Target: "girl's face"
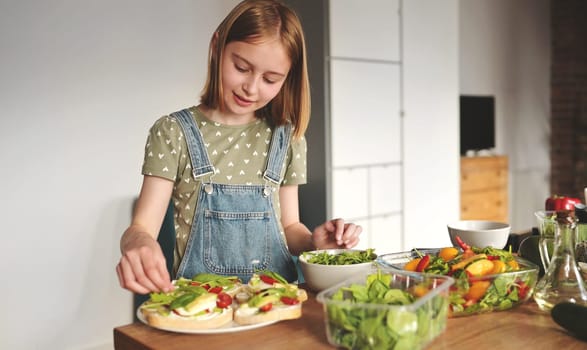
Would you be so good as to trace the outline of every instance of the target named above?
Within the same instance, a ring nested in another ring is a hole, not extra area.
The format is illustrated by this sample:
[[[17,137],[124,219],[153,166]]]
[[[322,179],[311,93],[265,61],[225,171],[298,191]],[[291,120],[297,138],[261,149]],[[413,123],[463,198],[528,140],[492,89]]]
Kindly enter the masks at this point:
[[[285,49],[279,40],[273,39],[253,44],[241,41],[232,42],[226,45],[221,65],[222,73],[223,99],[225,107],[221,122],[229,124],[242,124],[255,120],[254,112],[268,104],[279,92],[285,81],[291,65],[291,61]]]

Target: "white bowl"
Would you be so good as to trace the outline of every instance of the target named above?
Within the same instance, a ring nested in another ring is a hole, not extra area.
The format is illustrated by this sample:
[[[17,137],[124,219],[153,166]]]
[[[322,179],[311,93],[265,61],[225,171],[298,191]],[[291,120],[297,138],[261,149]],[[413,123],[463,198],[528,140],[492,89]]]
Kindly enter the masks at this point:
[[[317,292],[327,289],[357,274],[367,274],[375,269],[376,261],[346,265],[327,265],[307,262],[307,257],[302,254],[299,257],[300,265],[305,282],[310,290]],[[317,253],[326,252],[332,255],[336,255],[346,251],[361,251],[356,249],[328,249],[324,250],[314,250],[307,253]]]
[[[510,225],[506,223],[482,220],[461,220],[447,225],[451,242],[456,247],[460,247],[456,240],[456,236],[459,236],[467,245],[483,248],[489,246],[499,249],[502,249],[506,246],[511,229]]]

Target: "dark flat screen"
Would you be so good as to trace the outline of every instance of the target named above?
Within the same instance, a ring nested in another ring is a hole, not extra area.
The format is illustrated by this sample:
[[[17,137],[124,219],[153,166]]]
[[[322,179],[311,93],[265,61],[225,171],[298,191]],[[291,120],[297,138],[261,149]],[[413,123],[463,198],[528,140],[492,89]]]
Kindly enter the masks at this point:
[[[460,146],[461,156],[470,150],[479,150],[495,148],[495,98],[492,96],[482,96],[460,95]]]

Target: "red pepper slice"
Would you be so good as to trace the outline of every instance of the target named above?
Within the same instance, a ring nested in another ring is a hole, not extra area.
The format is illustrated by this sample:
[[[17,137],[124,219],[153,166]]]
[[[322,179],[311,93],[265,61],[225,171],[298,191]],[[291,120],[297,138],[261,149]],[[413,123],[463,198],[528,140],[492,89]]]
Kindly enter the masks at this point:
[[[461,236],[456,236],[455,239],[460,247],[465,251],[470,250],[471,250],[471,246],[470,246],[463,241],[460,237]]]
[[[287,305],[294,305],[299,303],[299,301],[297,298],[293,298],[285,296],[283,296],[280,298],[281,302],[282,302]]]
[[[529,291],[529,286],[525,283],[520,281],[518,289],[518,293],[519,299],[525,299]]]
[[[496,260],[500,260],[500,257],[498,256],[488,255],[487,258],[487,260],[493,261]]]
[[[267,275],[260,275],[260,279],[264,282],[268,284],[273,285],[275,283],[277,283],[277,281],[271,277]]]
[[[266,312],[272,309],[272,303],[268,303],[259,308],[260,311],[262,312]]]
[[[430,255],[426,255],[422,257],[422,258],[419,262],[416,268],[416,272],[423,272],[425,268],[427,268],[430,262]]]

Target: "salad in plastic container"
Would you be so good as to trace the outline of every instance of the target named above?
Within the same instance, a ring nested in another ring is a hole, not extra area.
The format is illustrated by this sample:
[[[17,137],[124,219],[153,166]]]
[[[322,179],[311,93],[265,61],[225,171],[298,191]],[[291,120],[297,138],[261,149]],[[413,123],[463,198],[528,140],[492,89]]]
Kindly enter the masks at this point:
[[[449,289],[455,281],[451,277],[409,273],[382,267],[374,272],[356,275],[318,294],[316,299],[323,304],[328,342],[338,347],[348,349],[421,349],[445,330],[449,309]]]
[[[451,276],[456,281],[450,289],[449,297],[450,303],[450,316],[462,316],[510,309],[526,301],[531,297],[538,278],[539,267],[533,263],[517,256],[508,251],[490,247],[480,248],[464,245],[464,249],[449,247],[438,249],[426,249],[382,255],[378,259],[379,264],[402,271],[408,271],[420,274],[431,274]]]

